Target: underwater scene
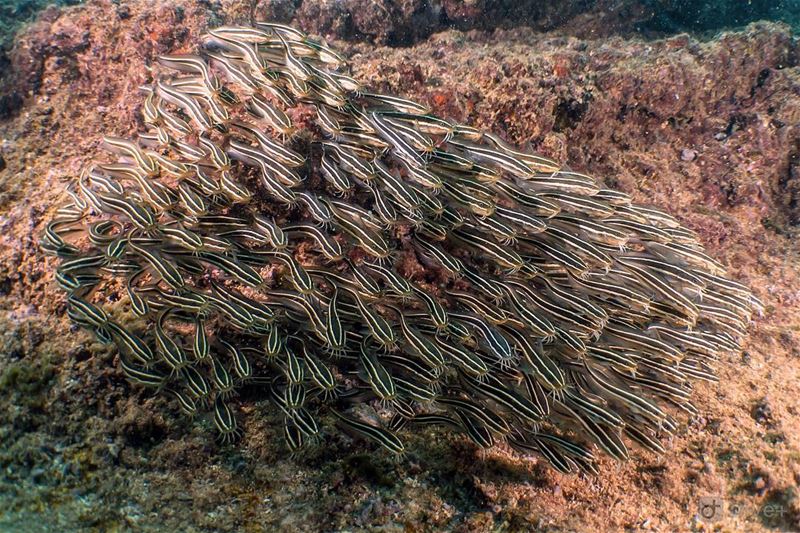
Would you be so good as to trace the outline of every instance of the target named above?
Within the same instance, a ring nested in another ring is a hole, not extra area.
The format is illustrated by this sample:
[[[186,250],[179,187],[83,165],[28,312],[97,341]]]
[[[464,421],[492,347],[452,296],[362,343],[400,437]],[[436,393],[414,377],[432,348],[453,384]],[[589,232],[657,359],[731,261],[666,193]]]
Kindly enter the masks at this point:
[[[800,531],[800,0],[320,0],[80,1],[0,0],[0,532],[255,532]]]

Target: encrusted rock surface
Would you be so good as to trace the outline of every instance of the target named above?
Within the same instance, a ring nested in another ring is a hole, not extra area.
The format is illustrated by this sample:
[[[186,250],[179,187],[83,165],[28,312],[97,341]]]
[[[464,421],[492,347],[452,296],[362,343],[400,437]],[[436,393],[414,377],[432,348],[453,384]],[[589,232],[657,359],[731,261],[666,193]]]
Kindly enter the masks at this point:
[[[72,176],[98,149],[100,132],[128,137],[138,126],[139,86],[157,54],[191,50],[205,26],[250,18],[245,4],[133,2],[118,5],[100,2],[47,13],[21,35],[9,57],[12,69],[2,93],[17,106],[0,120],[0,288],[0,529],[7,530],[319,530],[509,530],[702,529],[696,506],[702,496],[722,495],[739,513],[725,512],[721,524],[728,529],[800,529],[800,416],[795,403],[800,394],[800,306],[797,227],[800,216],[800,82],[797,42],[785,25],[758,24],[704,43],[683,35],[653,42],[615,37],[591,40],[521,29],[438,33],[410,48],[383,48],[352,41],[334,44],[349,56],[355,75],[377,89],[428,101],[437,113],[497,132],[520,144],[531,142],[536,148],[668,212],[699,233],[711,254],[728,265],[730,276],[750,286],[768,309],[757,321],[742,355],[722,362],[719,385],[699,385],[696,394],[700,416],[689,420],[661,458],[640,452],[626,465],[602,459],[598,478],[560,475],[533,461],[514,459],[499,449],[483,455],[461,438],[425,431],[412,441],[408,459],[397,464],[358,442],[336,437],[311,457],[291,461],[259,404],[242,398],[248,412],[246,436],[239,446],[219,447],[207,422],[186,423],[174,406],[130,387],[112,363],[114,354],[81,331],[72,331],[64,314],[64,298],[52,279],[53,262],[37,251],[38,235],[61,195],[64,176]]]

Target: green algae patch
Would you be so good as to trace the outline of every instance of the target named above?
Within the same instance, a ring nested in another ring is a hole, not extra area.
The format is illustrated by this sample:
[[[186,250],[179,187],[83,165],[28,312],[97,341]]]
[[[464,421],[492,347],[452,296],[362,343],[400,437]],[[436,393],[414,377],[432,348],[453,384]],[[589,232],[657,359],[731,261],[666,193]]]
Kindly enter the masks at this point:
[[[55,367],[49,359],[30,362],[26,359],[11,364],[0,373],[0,392],[14,394],[20,398],[26,398],[29,403],[40,397],[41,393],[51,385],[56,372]]]

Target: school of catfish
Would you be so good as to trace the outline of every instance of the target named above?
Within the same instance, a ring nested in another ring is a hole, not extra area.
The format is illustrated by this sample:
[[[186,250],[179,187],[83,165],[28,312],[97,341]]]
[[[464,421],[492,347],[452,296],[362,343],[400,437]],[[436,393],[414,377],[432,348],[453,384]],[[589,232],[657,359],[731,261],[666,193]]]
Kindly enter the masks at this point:
[[[694,233],[663,212],[632,203],[626,194],[604,188],[593,178],[511,145],[496,135],[434,116],[426,105],[395,96],[371,93],[346,73],[346,61],[326,45],[291,27],[259,22],[253,27],[221,27],[207,32],[200,53],[160,56],[152,83],[143,88],[142,119],[146,127],[135,139],[104,137],[105,154],[68,182],[64,201],[42,234],[42,250],[59,258],[55,281],[68,293],[68,317],[118,349],[119,366],[130,381],[174,397],[174,405],[190,416],[209,415],[224,442],[242,436],[236,414],[237,388],[257,386],[282,417],[286,445],[293,454],[323,442],[335,427],[403,455],[403,435],[421,426],[440,425],[463,433],[480,448],[506,445],[522,454],[538,454],[560,471],[595,471],[595,448],[624,459],[632,442],[658,453],[663,437],[677,428],[676,411],[695,412],[691,401],[692,380],[715,380],[714,364],[721,353],[738,351],[752,313],[761,307],[747,287],[726,278],[723,266],[704,252]]]

